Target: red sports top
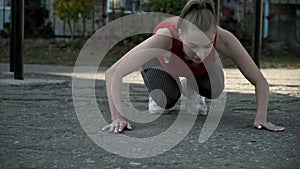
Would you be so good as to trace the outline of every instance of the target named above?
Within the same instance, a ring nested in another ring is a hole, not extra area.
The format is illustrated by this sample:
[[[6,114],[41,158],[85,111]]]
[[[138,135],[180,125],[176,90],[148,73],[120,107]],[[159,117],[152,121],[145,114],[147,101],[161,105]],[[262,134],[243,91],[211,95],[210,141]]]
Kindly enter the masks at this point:
[[[171,21],[166,20],[158,24],[155,28],[153,32],[154,35],[159,29],[163,28],[167,28],[171,32],[172,38],[172,44],[171,53],[172,53],[169,60],[168,61],[163,58],[164,57],[159,56],[157,57],[161,64],[166,70],[166,71],[170,73],[178,76],[187,77],[191,75],[190,71],[192,72],[194,76],[198,77],[202,75],[206,72],[206,68],[209,68],[216,60],[216,52],[214,48],[213,48],[208,56],[200,63],[196,63],[191,60],[189,60],[185,53],[183,49],[183,42],[179,40],[179,35],[178,30],[175,23]],[[190,69],[191,70],[184,70],[182,65],[183,61]],[[215,35],[214,44],[215,46],[216,37]]]

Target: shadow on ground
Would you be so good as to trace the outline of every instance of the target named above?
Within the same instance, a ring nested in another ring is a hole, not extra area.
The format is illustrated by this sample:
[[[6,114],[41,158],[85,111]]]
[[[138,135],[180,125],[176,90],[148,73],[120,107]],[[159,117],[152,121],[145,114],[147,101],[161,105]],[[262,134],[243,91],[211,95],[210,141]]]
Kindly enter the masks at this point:
[[[176,146],[171,150],[157,156],[143,159],[133,159],[111,154],[95,144],[87,135],[82,128],[77,118],[72,99],[72,85],[69,77],[47,75],[47,78],[63,79],[69,82],[61,85],[27,86],[1,86],[0,95],[0,168],[12,169],[19,168],[133,168],[206,168],[228,168],[232,169],[239,168],[268,168],[277,169],[286,168],[295,169],[299,167],[300,161],[300,148],[299,144],[300,122],[299,104],[300,98],[281,94],[270,94],[270,109],[269,120],[277,124],[286,126],[287,131],[279,133],[275,133],[251,128],[255,111],[255,98],[253,94],[233,93],[227,93],[227,100],[224,114],[217,129],[206,143],[199,144],[198,139],[200,132],[206,117],[199,116],[189,134]],[[168,128],[176,118],[176,114],[162,115],[159,119],[147,124],[134,124],[135,131],[127,132],[123,134],[139,137],[148,137],[158,134]],[[144,85],[131,85],[130,98],[138,110],[147,110],[147,93]],[[108,104],[105,96],[104,81],[96,81],[96,88],[97,102],[104,115],[108,120]],[[25,76],[40,78],[43,74],[28,74]]]

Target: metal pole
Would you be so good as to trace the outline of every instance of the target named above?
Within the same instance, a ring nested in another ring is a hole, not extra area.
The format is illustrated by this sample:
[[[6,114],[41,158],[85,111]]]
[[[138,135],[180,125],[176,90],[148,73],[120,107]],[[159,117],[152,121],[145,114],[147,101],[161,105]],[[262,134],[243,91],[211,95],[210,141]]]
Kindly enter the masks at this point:
[[[24,79],[23,74],[23,49],[24,29],[24,0],[12,0],[12,18],[11,37],[11,44],[10,53],[12,60],[13,58],[13,63],[11,61],[11,64],[13,64],[14,77],[16,79],[22,80]]]
[[[10,12],[11,16],[10,21],[10,45],[11,43],[10,48],[10,72],[14,72],[14,58],[15,60],[14,55],[15,55],[14,53],[15,51],[13,47],[12,47],[15,42],[15,40],[14,35],[12,31],[13,31],[12,27],[13,23],[11,22],[13,22],[13,18],[15,18],[14,13],[15,9],[14,11],[13,3],[11,3],[11,7]]]
[[[6,1],[4,0],[3,5],[3,29],[4,31],[5,21],[5,16],[6,8],[5,10],[6,5]]]
[[[263,0],[256,0],[255,3],[255,19],[254,24],[255,24],[254,28],[253,45],[252,43],[253,49],[253,57],[254,61],[259,69],[260,67],[260,60],[261,54],[262,36],[262,30],[263,12]]]

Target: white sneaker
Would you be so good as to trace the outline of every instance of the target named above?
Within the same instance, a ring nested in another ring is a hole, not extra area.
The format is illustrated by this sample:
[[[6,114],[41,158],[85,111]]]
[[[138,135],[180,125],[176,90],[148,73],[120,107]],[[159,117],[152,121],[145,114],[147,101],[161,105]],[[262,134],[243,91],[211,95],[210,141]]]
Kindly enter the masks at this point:
[[[207,105],[205,101],[205,97],[202,96],[198,94],[194,91],[188,88],[186,82],[187,84],[187,80],[186,79],[182,79],[184,80],[181,80],[182,90],[183,95],[181,98],[181,104],[185,107],[181,108],[186,111],[186,113],[193,115],[207,115]]]
[[[157,103],[153,100],[151,96],[149,96],[148,106],[149,110],[150,113],[153,114],[161,114],[165,112],[165,109],[164,109],[157,105]]]
[[[186,83],[187,81],[188,80],[185,79],[181,80],[182,89],[182,93],[181,97],[177,103],[172,108],[168,109],[161,108],[152,98],[153,97],[149,96],[149,103],[148,101],[149,112],[152,114],[162,114],[170,112],[168,111],[179,110],[183,110],[183,113],[185,113],[193,115],[207,115],[207,111],[208,107],[205,101],[205,97],[202,96],[198,94],[194,91],[188,88]]]
[[[182,110],[184,110],[185,113],[193,115],[203,115],[203,116],[207,115],[207,105],[205,101],[205,97],[201,96],[196,93],[195,94],[193,98],[188,98],[184,96],[181,97]]]
[[[169,111],[180,110],[180,105],[179,105],[176,103],[172,108],[168,109],[161,108],[152,98],[153,97],[149,96],[149,100],[148,104],[149,112],[152,114],[165,114],[169,112]]]
[[[148,103],[149,109],[149,113],[154,114],[166,114],[172,111],[179,110],[177,111],[183,110],[183,113],[185,113],[193,115],[203,115],[203,116],[207,115],[207,105],[205,102],[205,97],[203,97],[197,94],[193,99],[189,99],[183,95],[181,95],[181,97],[179,101],[177,101],[181,103],[176,103],[175,106],[170,109],[164,109],[159,106],[152,98],[153,97],[149,97],[149,101]]]

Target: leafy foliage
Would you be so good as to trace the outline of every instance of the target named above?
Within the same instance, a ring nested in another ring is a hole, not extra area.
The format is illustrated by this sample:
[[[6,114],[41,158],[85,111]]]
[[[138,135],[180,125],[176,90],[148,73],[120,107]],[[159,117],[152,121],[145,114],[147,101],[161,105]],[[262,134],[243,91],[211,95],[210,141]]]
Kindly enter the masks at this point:
[[[186,4],[187,0],[149,0],[151,1],[142,4],[142,10],[152,12],[159,12],[166,13],[174,15],[179,15],[181,11],[185,4]]]
[[[45,8],[41,6],[41,4],[40,0],[26,0],[24,5],[24,25],[25,29],[24,30],[24,34],[25,38],[36,38],[40,37],[45,38],[50,38],[54,36],[54,33],[51,26],[51,23],[46,23],[46,19],[50,18],[49,17],[49,11]]]
[[[5,38],[9,38],[10,36],[10,23],[5,23],[4,26],[3,30],[1,30],[0,35],[1,37]]]
[[[82,16],[83,20],[91,18],[93,14],[94,5],[96,4],[97,0],[56,0],[54,3],[55,8],[54,15],[59,17],[65,23],[69,26],[70,31],[72,34],[73,35],[72,25],[73,23],[77,23],[80,19]]]

